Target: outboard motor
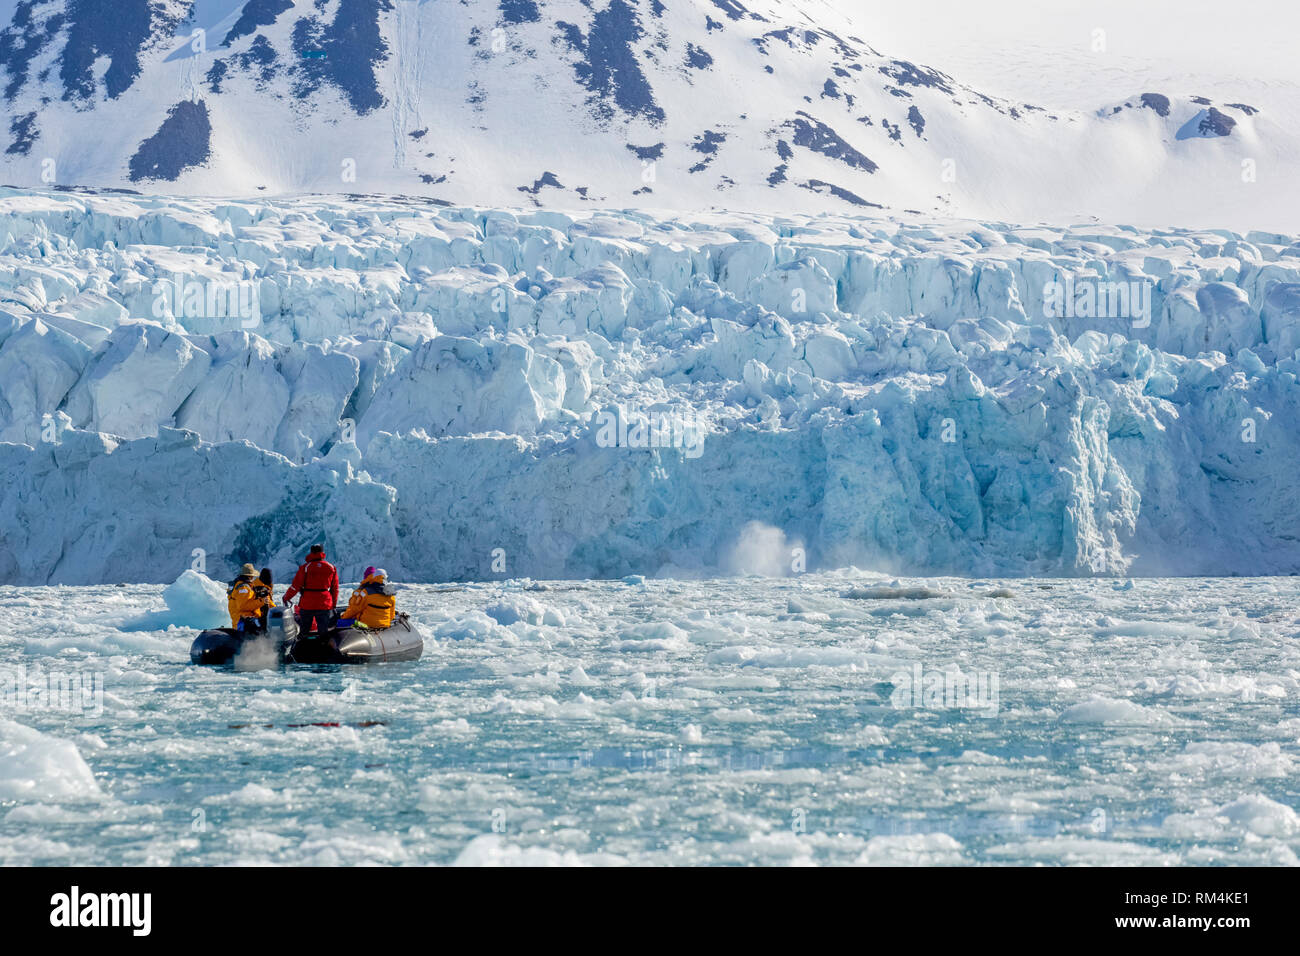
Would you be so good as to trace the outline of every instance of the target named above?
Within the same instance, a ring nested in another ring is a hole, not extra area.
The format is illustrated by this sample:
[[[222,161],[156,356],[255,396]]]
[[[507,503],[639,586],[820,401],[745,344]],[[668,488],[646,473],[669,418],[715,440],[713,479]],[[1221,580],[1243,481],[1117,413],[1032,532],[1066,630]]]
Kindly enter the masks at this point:
[[[224,666],[232,663],[245,645],[251,641],[264,640],[269,636],[274,640],[278,652],[282,655],[286,643],[296,637],[298,631],[296,622],[292,615],[286,615],[280,606],[271,609],[266,619],[266,631],[245,632],[232,628],[217,628],[202,631],[192,644],[190,651],[191,660],[195,665]]]

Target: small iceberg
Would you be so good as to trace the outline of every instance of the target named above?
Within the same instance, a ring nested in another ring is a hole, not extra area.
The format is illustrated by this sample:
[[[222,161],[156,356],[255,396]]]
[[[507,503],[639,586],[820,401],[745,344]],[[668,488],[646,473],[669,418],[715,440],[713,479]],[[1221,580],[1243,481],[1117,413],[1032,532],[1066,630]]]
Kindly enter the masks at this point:
[[[225,587],[203,574],[187,568],[172,584],[164,588],[162,596],[168,610],[151,612],[123,623],[119,629],[124,631],[153,631],[176,627],[203,630],[228,626],[230,621]]]

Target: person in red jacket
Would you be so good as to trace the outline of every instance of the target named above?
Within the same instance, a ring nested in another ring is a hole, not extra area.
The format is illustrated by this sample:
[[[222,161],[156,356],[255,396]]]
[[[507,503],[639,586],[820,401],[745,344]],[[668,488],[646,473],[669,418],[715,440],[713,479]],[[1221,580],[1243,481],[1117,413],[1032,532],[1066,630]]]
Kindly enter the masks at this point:
[[[312,545],[306,562],[299,567],[291,584],[284,596],[286,607],[296,594],[302,594],[299,604],[301,633],[309,638],[314,624],[317,637],[323,635],[333,623],[334,609],[338,601],[339,581],[336,568],[327,561],[322,544]]]

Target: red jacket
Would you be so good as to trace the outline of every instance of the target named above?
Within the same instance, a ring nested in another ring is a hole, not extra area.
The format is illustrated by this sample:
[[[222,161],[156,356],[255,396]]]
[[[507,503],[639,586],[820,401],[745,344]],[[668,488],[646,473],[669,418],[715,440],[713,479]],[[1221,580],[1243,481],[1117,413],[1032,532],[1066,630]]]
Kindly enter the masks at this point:
[[[286,604],[298,593],[303,593],[298,607],[303,610],[332,610],[338,602],[339,581],[336,568],[326,560],[324,553],[308,558],[307,562],[299,567],[290,586],[286,591],[284,599]]]

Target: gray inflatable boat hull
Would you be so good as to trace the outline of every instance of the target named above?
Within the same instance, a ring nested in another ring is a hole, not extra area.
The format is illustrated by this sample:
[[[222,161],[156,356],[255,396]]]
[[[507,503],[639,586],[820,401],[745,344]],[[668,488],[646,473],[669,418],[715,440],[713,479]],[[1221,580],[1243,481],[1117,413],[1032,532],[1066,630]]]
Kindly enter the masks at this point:
[[[249,643],[271,640],[281,663],[320,664],[359,664],[413,661],[421,657],[424,645],[423,635],[407,615],[400,613],[392,626],[382,630],[353,627],[341,630],[330,629],[317,638],[300,635],[297,619],[275,607],[271,612],[266,633],[247,633],[228,628],[209,629],[200,633],[191,646],[191,661],[198,665],[221,666],[232,664]]]

